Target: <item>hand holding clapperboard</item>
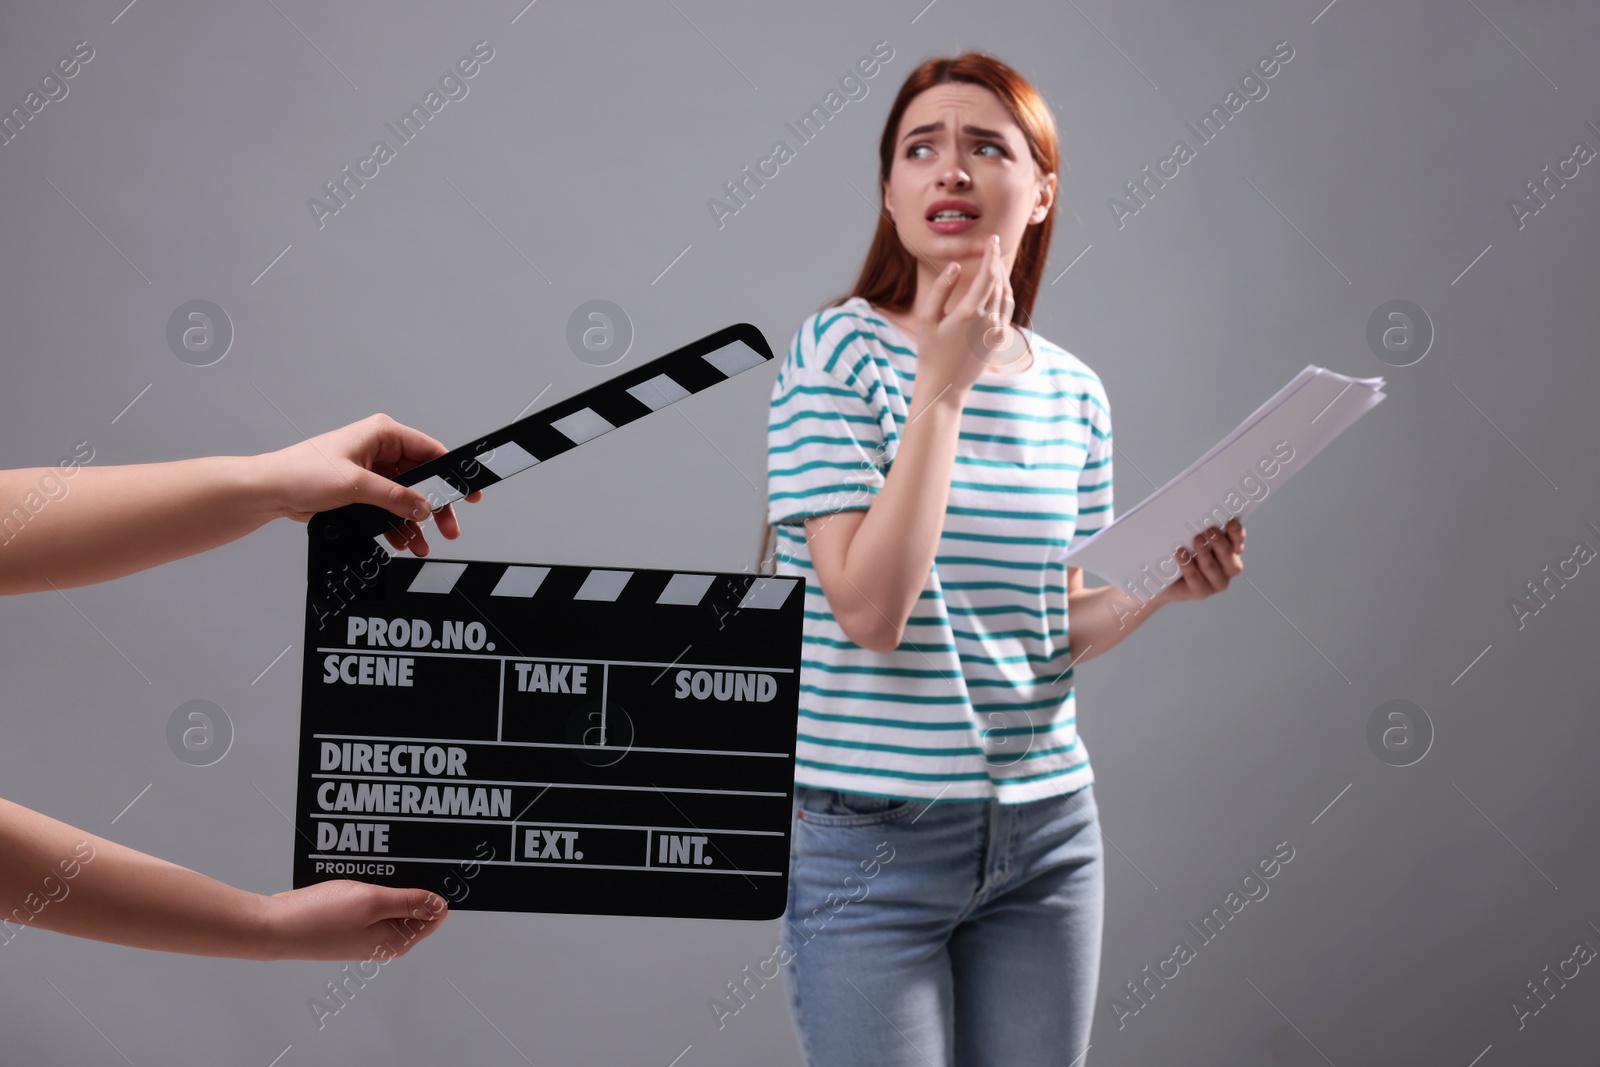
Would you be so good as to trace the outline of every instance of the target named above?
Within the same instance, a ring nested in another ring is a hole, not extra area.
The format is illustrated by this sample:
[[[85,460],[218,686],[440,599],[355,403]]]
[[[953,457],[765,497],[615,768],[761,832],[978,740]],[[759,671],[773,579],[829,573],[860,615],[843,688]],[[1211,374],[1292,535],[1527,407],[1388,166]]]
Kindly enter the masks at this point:
[[[456,910],[532,911],[744,919],[775,919],[786,906],[803,601],[799,578],[393,557],[375,538],[405,521],[368,504],[317,514],[310,522],[294,872],[295,887],[337,878],[435,890]],[[437,509],[774,357],[757,328],[737,323],[394,477]]]

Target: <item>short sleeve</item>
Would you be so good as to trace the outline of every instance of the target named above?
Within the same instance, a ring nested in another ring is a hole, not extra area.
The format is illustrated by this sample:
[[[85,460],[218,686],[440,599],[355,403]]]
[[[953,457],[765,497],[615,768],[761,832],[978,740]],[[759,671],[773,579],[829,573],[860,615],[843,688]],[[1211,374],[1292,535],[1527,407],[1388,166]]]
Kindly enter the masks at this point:
[[[1084,465],[1079,474],[1077,492],[1077,524],[1074,539],[1081,539],[1101,530],[1113,521],[1113,444],[1109,403],[1102,385],[1096,377],[1086,389],[1085,415],[1088,421],[1088,449]]]
[[[884,483],[887,464],[880,410],[859,387],[860,377],[850,384],[831,373],[816,356],[810,322],[802,326],[773,387],[768,426],[768,524],[801,523],[810,516],[849,510],[865,510]]]

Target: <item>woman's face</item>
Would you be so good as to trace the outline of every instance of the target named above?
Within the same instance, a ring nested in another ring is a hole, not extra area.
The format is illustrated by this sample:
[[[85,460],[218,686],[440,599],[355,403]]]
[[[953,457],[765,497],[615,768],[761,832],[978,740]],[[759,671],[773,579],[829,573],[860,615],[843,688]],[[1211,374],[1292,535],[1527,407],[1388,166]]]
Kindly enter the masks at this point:
[[[1057,176],[1039,174],[1022,132],[997,95],[985,87],[968,83],[946,83],[931,87],[914,97],[901,118],[884,200],[902,244],[922,262],[918,273],[933,274],[951,260],[973,261],[980,259],[991,235],[998,234],[1007,263],[1012,263],[1026,226],[1044,220],[1053,201]]]

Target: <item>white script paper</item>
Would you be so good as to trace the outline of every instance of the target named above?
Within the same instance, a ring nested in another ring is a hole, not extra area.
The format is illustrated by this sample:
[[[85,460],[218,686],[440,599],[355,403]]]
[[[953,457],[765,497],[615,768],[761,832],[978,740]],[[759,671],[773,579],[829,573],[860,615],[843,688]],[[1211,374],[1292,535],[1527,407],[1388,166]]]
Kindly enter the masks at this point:
[[[1212,524],[1221,529],[1235,515],[1242,520],[1341,433],[1385,398],[1383,378],[1354,379],[1310,364],[1276,394],[1188,468],[1099,532],[1071,546],[1064,559],[1067,565],[1086,569],[1144,601],[1179,576],[1173,554]]]

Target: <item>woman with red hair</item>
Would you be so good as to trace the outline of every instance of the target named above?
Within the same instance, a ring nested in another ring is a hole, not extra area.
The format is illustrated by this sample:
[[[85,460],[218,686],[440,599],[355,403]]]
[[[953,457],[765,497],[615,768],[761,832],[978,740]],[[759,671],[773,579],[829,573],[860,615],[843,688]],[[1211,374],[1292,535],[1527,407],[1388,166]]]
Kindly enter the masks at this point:
[[[978,52],[923,62],[898,91],[880,141],[881,218],[854,290],[803,321],[774,384],[769,425],[767,523],[776,533],[776,572],[806,578],[806,611],[788,909],[779,954],[800,1045],[811,1065],[1084,1064],[1097,983],[1103,904],[1103,857],[1089,756],[1075,728],[1075,665],[1109,650],[1167,603],[1210,596],[1241,571],[1244,530],[1236,519],[1176,553],[1180,577],[1144,603],[1112,586],[1085,589],[1081,572],[1060,562],[1069,545],[1112,521],[1112,434],[1102,380],[1081,360],[1028,328],[1050,242],[1059,161],[1054,120],[1038,92],[1009,66]]]

